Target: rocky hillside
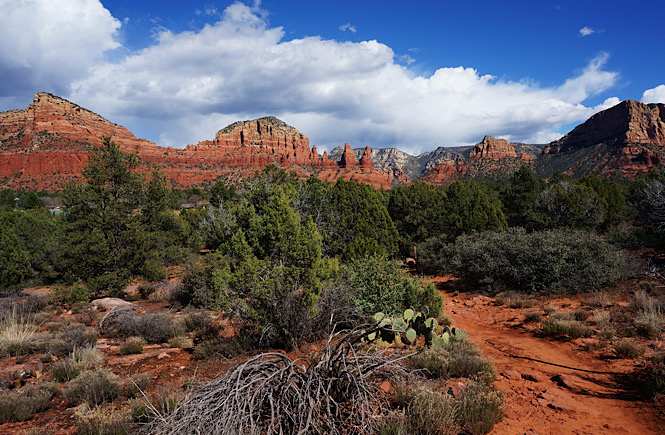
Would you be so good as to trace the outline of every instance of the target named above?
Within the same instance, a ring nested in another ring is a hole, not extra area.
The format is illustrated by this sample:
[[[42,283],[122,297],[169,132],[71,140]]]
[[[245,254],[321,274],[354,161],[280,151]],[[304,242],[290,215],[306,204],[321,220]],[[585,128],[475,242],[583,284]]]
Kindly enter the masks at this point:
[[[37,93],[32,103],[24,110],[16,110],[0,113],[0,188],[58,190],[67,182],[77,178],[90,157],[91,148],[100,146],[104,135],[111,135],[124,151],[136,153],[146,171],[154,164],[158,164],[175,186],[203,186],[222,176],[232,181],[248,176],[268,164],[276,164],[294,170],[304,178],[314,173],[322,179],[334,181],[340,177],[371,184],[378,188],[390,188],[392,184],[409,181],[403,176],[401,180],[390,171],[375,169],[370,155],[359,161],[351,160],[341,165],[329,159],[325,153],[320,157],[315,146],[310,149],[308,138],[296,129],[273,117],[234,123],[220,130],[212,141],[205,141],[179,149],[160,147],[144,139],[138,139],[128,130],[68,101],[47,93]]]
[[[415,156],[410,155],[395,148],[373,149],[368,147],[353,149],[348,143],[320,156],[304,134],[275,117],[236,122],[218,131],[213,140],[207,140],[179,149],[160,147],[144,139],[138,139],[127,129],[73,103],[47,93],[38,93],[26,109],[0,113],[0,188],[57,190],[66,182],[76,178],[89,159],[91,147],[99,146],[103,135],[111,135],[124,151],[136,153],[147,171],[152,164],[158,164],[175,186],[205,186],[221,176],[234,182],[269,164],[275,164],[294,170],[303,178],[313,174],[324,180],[334,181],[339,178],[367,183],[385,189],[417,179],[441,185],[468,178],[500,180],[509,176],[522,165],[529,165],[538,176],[546,177],[555,171],[562,171],[576,177],[594,171],[601,176],[617,179],[632,179],[660,163],[665,145],[665,104],[645,104],[628,100],[595,115],[562,138],[544,146],[513,143],[487,135],[473,147],[443,147]]]
[[[530,164],[542,154],[542,146],[512,143],[502,139],[496,139],[490,136],[485,136],[482,141],[474,146],[462,147],[439,147],[434,150],[415,156],[410,155],[395,148],[377,149],[370,149],[375,167],[388,171],[401,172],[413,180],[426,176],[422,179],[435,184],[448,184],[457,179],[465,178],[470,169],[470,176],[493,179],[503,177],[503,171],[496,169],[505,169],[510,173],[524,163]],[[340,161],[343,150],[340,146],[331,151],[330,156],[331,160]],[[367,152],[360,148],[352,150],[357,158]],[[504,157],[510,158],[514,160],[509,163]]]
[[[545,147],[536,167],[536,171],[541,175],[550,173],[554,170],[560,170],[577,177],[595,171],[599,176],[613,178],[618,180],[632,179],[647,172],[651,167],[661,163],[662,155],[665,150],[665,104],[645,104],[628,99],[609,109],[598,113],[560,139],[549,144]]]

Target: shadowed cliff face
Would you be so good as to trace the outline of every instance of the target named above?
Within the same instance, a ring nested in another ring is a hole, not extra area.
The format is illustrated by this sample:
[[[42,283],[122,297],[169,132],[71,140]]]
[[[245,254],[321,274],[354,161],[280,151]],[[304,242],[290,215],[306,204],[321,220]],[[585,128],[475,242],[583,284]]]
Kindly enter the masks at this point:
[[[639,144],[649,144],[661,147],[665,146],[665,104],[644,104],[636,101],[628,100],[622,102],[611,108],[598,113],[560,139],[549,144],[544,150],[544,154],[553,154],[573,151],[600,144],[612,145],[618,147],[626,147]]]
[[[234,123],[219,131],[213,141],[205,141],[179,149],[160,147],[144,139],[138,139],[128,130],[68,101],[46,93],[37,93],[33,103],[25,109],[0,113],[0,186],[18,189],[55,190],[78,176],[90,158],[90,146],[100,146],[104,135],[110,135],[123,151],[137,154],[142,163],[142,169],[147,171],[153,163],[160,166],[174,186],[189,186],[204,185],[221,176],[236,179],[248,176],[269,164],[277,164],[295,171],[303,177],[319,173],[321,178],[333,181],[340,177],[368,183],[378,188],[389,188],[396,179],[392,172],[375,170],[369,157],[358,165],[354,159],[342,168],[335,162],[328,159],[326,152],[321,158],[314,147],[310,150],[308,138],[296,129],[273,117]]]

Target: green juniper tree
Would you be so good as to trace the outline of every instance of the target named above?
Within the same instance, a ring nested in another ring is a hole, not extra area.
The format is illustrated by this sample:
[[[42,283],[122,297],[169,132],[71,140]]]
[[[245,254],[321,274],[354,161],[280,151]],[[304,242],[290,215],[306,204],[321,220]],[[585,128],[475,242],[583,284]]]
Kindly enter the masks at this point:
[[[84,183],[71,183],[66,186],[62,195],[63,204],[67,212],[65,216],[65,240],[67,247],[65,258],[66,272],[79,279],[88,280],[89,285],[99,292],[119,293],[126,282],[132,276],[141,274],[150,258],[150,252],[145,222],[139,212],[144,196],[144,176],[136,171],[139,161],[135,155],[122,152],[110,136],[105,136],[102,147],[94,149],[92,157],[82,172]]]

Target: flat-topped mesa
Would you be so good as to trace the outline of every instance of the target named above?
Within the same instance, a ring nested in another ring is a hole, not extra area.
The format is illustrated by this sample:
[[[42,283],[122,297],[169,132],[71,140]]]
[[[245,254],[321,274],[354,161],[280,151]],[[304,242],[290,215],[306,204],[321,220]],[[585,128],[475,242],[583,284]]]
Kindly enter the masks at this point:
[[[362,168],[369,169],[373,169],[374,165],[371,158],[371,154],[370,147],[366,145],[363,155],[360,160],[358,165]]]
[[[613,145],[619,148],[639,144],[650,144],[658,146],[665,146],[665,104],[645,104],[631,100],[627,100],[594,115],[562,138],[547,145],[543,150],[543,154],[553,154],[567,152],[602,144]]]
[[[514,158],[518,157],[515,150],[514,146],[504,139],[499,139],[486,135],[481,142],[475,145],[469,156],[470,158],[481,159],[487,159],[498,160],[505,157],[510,157]]]
[[[341,158],[339,162],[339,168],[348,168],[356,165],[356,159],[354,154],[351,148],[349,143],[345,143],[345,148]]]

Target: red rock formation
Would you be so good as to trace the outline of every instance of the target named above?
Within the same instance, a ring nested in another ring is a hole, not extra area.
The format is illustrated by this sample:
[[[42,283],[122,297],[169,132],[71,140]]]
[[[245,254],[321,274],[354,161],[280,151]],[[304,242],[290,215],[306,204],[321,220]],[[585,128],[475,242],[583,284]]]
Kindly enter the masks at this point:
[[[345,148],[341,158],[339,162],[339,167],[345,169],[356,165],[356,159],[354,154],[350,147],[349,143],[345,143]]]
[[[327,151],[324,151],[323,155],[318,165],[319,166],[326,168],[338,167],[338,163],[328,158]]]
[[[582,124],[578,126],[562,138],[547,145],[543,151],[544,154],[552,154],[572,151],[600,144],[606,144],[615,146],[619,148],[628,146],[632,144],[650,144],[662,147],[665,146],[665,104],[644,104],[636,101],[626,100],[611,108],[598,113]]]
[[[515,149],[507,140],[499,139],[489,136],[485,136],[481,142],[475,145],[469,156],[470,158],[481,159],[490,159],[497,160],[506,157],[516,158],[517,156]]]
[[[468,172],[468,167],[450,162],[442,162],[442,163],[425,173],[420,179],[420,180],[434,185],[441,186],[449,185],[463,177]]]
[[[29,108],[0,113],[0,186],[17,189],[58,190],[66,182],[76,178],[90,158],[90,146],[101,146],[103,135],[111,135],[123,151],[137,154],[144,170],[148,171],[153,163],[159,165],[174,186],[204,185],[222,175],[236,180],[249,175],[271,163],[285,166],[304,178],[323,169],[322,178],[335,181],[337,176],[370,183],[379,188],[389,188],[395,176],[388,172],[375,170],[368,166],[359,169],[351,152],[348,167],[340,169],[335,161],[328,159],[326,151],[320,159],[315,147],[309,149],[309,139],[294,128],[273,117],[235,123],[219,131],[213,141],[205,141],[179,149],[159,147],[144,139],[138,139],[126,129],[59,97],[38,92]]]
[[[369,169],[373,169],[374,167],[371,157],[371,153],[370,148],[369,146],[366,146],[362,157],[359,162],[359,166],[362,168]]]

